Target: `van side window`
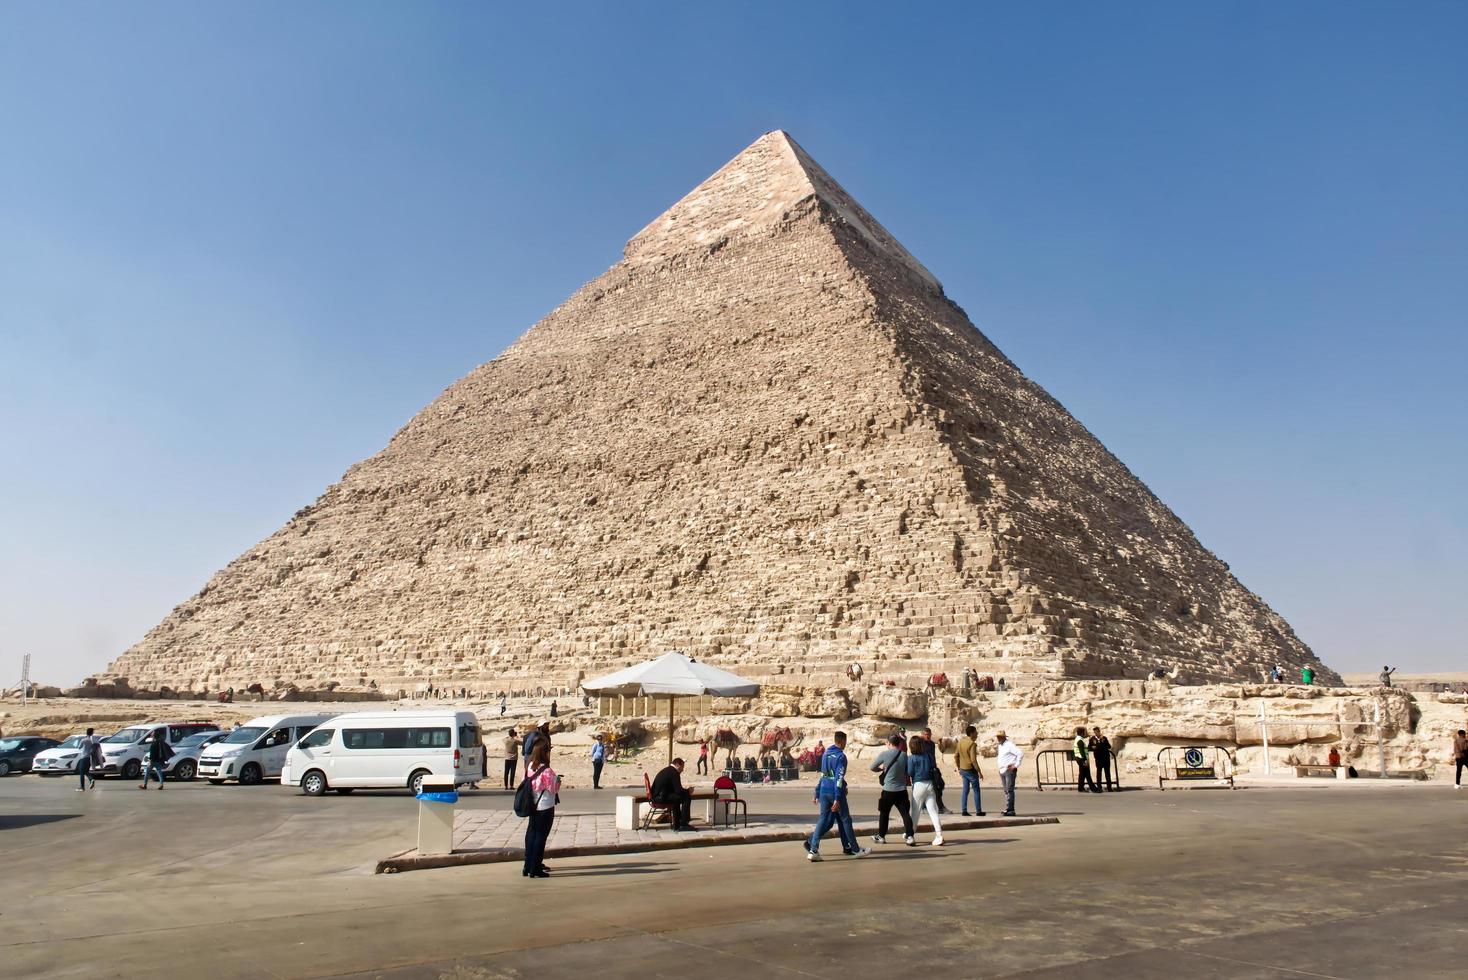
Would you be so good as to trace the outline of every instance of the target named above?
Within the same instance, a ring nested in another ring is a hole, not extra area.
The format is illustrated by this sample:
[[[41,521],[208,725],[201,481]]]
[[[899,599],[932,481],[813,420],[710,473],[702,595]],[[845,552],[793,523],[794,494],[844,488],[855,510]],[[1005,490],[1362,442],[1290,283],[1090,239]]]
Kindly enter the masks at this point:
[[[444,727],[428,728],[374,728],[344,729],[343,741],[347,749],[406,749],[447,748],[451,747],[452,728]]]
[[[298,747],[303,749],[324,747],[330,744],[333,730],[329,729],[322,729],[318,728],[313,731],[302,739]]]
[[[267,748],[274,747],[285,744],[291,741],[292,731],[291,727],[283,727],[270,732],[261,743],[261,748]]]

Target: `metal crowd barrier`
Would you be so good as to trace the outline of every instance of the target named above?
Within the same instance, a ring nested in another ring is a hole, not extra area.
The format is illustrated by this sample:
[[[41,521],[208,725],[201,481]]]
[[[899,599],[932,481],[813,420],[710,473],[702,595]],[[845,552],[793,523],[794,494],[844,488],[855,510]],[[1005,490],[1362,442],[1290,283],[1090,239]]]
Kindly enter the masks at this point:
[[[1057,787],[1075,788],[1078,781],[1077,762],[1069,749],[1052,749],[1038,752],[1035,757],[1037,785],[1038,791],[1043,791],[1046,786]],[[1120,790],[1122,786],[1119,753],[1113,752],[1111,756],[1111,773],[1116,789]]]
[[[1179,747],[1165,747],[1159,751],[1157,758],[1157,769],[1159,790],[1165,789],[1164,781],[1227,783],[1230,789],[1236,789],[1234,779],[1234,758],[1229,750],[1216,746],[1183,746]]]

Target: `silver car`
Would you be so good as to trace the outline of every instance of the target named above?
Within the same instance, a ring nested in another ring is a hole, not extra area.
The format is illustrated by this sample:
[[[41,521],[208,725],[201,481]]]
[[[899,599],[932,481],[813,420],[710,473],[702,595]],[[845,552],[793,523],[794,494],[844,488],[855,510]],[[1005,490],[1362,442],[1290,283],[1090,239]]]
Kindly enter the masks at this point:
[[[227,737],[231,733],[226,731],[207,731],[190,735],[172,746],[173,754],[168,763],[165,773],[167,778],[180,781],[191,781],[196,777],[198,770],[198,758],[204,748]]]

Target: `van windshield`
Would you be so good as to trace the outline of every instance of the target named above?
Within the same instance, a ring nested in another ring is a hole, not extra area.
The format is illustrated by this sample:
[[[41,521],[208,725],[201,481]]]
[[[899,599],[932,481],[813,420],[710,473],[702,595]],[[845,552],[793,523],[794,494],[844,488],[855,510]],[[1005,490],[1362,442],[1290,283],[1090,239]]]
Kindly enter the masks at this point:
[[[233,730],[221,743],[226,744],[239,744],[252,742],[267,731],[265,727],[240,727]]]
[[[120,731],[104,739],[104,743],[108,743],[119,744],[117,743],[130,744],[136,742],[143,738],[151,730],[144,728],[128,728]]]

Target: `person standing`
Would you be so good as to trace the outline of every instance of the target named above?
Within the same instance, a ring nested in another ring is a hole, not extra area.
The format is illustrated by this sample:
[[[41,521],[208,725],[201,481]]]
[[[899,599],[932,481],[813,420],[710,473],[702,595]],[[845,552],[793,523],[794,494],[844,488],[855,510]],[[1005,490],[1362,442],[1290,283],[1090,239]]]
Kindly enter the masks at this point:
[[[1397,668],[1391,667],[1384,665],[1379,676],[1381,682],[1381,686],[1388,688],[1392,688],[1392,676],[1395,672]]]
[[[905,843],[909,846],[915,846],[915,841],[907,787],[908,779],[907,755],[903,738],[898,733],[888,737],[888,748],[878,755],[870,767],[872,771],[880,773],[881,791],[879,799],[878,832],[872,839],[875,843],[883,844],[888,830],[891,811],[895,806],[902,821]]]
[[[697,773],[708,775],[708,739],[705,737],[700,740],[699,747],[699,755],[697,763]]]
[[[912,805],[920,812],[925,806],[934,829],[933,846],[941,846],[943,842],[940,814],[933,782],[936,767],[929,747],[932,743],[919,736],[913,736],[909,743],[909,750],[907,762],[908,774],[912,784]]]
[[[959,772],[962,782],[960,815],[969,816],[968,800],[971,789],[974,800],[974,816],[986,816],[985,812],[982,808],[980,788],[982,776],[978,761],[977,729],[971,725],[965,729],[965,735],[958,741],[955,751],[955,765]]]
[[[1461,775],[1464,768],[1468,768],[1468,730],[1459,729],[1453,739],[1453,755],[1455,763],[1455,789],[1461,789]]]
[[[868,849],[860,848],[855,839],[845,790],[847,761],[844,750],[847,740],[846,733],[839,731],[834,734],[833,744],[822,753],[815,800],[819,808],[817,823],[806,844],[807,859],[816,863],[822,860],[819,851],[820,840],[833,825],[837,827],[844,853],[857,857],[870,853]]]
[[[1083,727],[1078,727],[1073,741],[1072,756],[1078,770],[1077,783],[1077,792],[1083,792],[1090,791],[1096,793],[1101,792],[1090,775],[1089,755],[1087,730]]]
[[[527,776],[535,801],[535,808],[528,820],[525,834],[523,876],[535,878],[549,878],[549,872],[544,863],[544,855],[555,814],[560,778],[550,767],[550,746],[548,741],[537,741],[527,766]]]
[[[507,706],[507,697],[502,691],[499,696],[499,713],[502,718],[506,714]]]
[[[168,760],[174,754],[166,739],[166,729],[160,728],[155,731],[149,744],[149,763],[145,769],[143,783],[139,785],[139,789],[145,790],[150,777],[156,776],[159,791],[164,788],[164,769]]]
[[[672,814],[672,831],[689,831],[694,830],[691,824],[691,791],[682,785],[680,778],[686,764],[682,758],[675,758],[672,763],[659,772],[651,784],[650,801],[668,806]]]
[[[77,791],[85,791],[88,787],[88,781],[95,787],[95,777],[90,774],[94,761],[94,754],[99,751],[98,742],[94,734],[94,729],[89,727],[81,741],[78,747],[77,765],[79,777],[79,784]]]
[[[503,782],[503,789],[513,789],[515,785],[515,777],[520,746],[520,742],[513,727],[502,741],[502,754],[504,763]]]
[[[1015,817],[1015,787],[1019,767],[1023,759],[1023,753],[1007,736],[1003,730],[996,732],[996,739],[998,750],[996,763],[1000,776],[1005,798],[1005,808],[1002,816]]]
[[[1108,739],[1099,728],[1093,728],[1088,747],[1094,759],[1095,767],[1095,781],[1096,787],[1115,792],[1116,786],[1112,771],[1112,749]]]
[[[1313,684],[1314,674],[1313,667],[1306,666],[1301,669],[1301,681],[1303,685],[1309,686]]]
[[[597,733],[594,737],[594,743],[592,747],[591,754],[593,777],[593,789],[600,789],[600,778],[604,764],[606,752],[602,733]]]
[[[553,699],[550,705],[549,714],[552,719],[558,717],[558,706],[557,701]]]
[[[522,749],[522,755],[527,767],[527,775],[530,757],[535,745],[543,740],[549,746],[549,721],[542,721],[539,725],[532,728],[524,738]]]

